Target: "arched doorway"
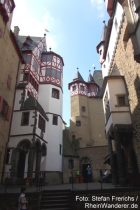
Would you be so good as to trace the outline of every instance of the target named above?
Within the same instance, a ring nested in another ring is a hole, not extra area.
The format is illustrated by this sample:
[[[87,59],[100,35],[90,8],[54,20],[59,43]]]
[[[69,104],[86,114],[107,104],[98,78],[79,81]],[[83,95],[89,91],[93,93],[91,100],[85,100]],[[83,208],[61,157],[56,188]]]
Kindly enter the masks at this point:
[[[24,140],[20,142],[17,147],[18,149],[18,154],[17,169],[17,178],[23,178],[25,174],[26,177],[28,175],[24,173],[26,172],[27,174],[27,166],[28,168],[26,161],[27,163],[28,155],[30,148],[31,145],[29,140]]]
[[[25,139],[20,142],[19,143],[16,148],[14,148],[12,153],[11,160],[11,177],[12,177],[16,180],[18,178],[24,178],[25,173],[25,169],[26,171],[28,166],[27,159],[28,159],[28,155],[30,148],[31,144],[29,140]]]
[[[92,180],[92,167],[91,160],[87,157],[82,157],[80,161],[81,174],[82,174],[84,181],[84,182],[88,182],[88,168],[90,168],[91,170],[91,178]]]

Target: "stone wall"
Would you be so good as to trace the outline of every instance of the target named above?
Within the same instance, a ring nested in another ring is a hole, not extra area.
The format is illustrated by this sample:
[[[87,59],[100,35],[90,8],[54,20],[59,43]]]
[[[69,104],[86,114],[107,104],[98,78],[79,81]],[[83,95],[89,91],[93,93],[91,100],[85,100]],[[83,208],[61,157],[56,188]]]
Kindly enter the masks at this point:
[[[80,158],[81,160],[84,157],[88,157],[91,162],[90,161],[91,165],[93,178],[93,181],[99,181],[100,177],[100,169],[104,170],[105,169],[109,168],[109,165],[106,165],[104,164],[105,158],[108,154],[108,147],[106,146],[99,146],[95,147],[91,147],[87,148],[89,147],[80,150],[79,152]]]
[[[133,132],[134,136],[133,140],[135,149],[137,155],[139,167],[140,169],[140,77],[140,64],[138,63],[134,60],[133,51],[133,47],[132,42],[130,37],[127,41],[123,39],[125,34],[126,37],[127,30],[126,28],[127,24],[126,17],[124,17],[124,21],[122,26],[121,31],[116,50],[112,70],[113,68],[113,72],[110,74],[120,74],[124,76],[125,78],[128,91],[129,105],[130,103],[130,109],[132,116]]]
[[[13,103],[15,88],[17,73],[19,66],[19,57],[15,46],[14,45],[11,35],[11,33],[8,28],[3,21],[3,20],[0,14],[0,29],[2,33],[1,37],[0,38],[0,96],[2,96],[6,101],[12,112]],[[10,124],[10,117],[9,120],[4,119],[4,118],[0,113],[0,177],[1,175],[2,169],[5,151],[6,144],[8,140],[8,136]],[[7,85],[8,79],[9,77],[11,81],[11,84],[9,89]]]

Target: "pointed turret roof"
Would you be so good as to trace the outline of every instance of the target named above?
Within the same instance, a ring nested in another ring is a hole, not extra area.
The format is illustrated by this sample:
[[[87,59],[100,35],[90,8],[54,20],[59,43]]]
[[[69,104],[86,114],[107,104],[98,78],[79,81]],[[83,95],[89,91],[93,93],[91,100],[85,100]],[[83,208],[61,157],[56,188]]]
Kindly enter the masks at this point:
[[[80,73],[79,72],[78,70],[75,77],[73,80],[74,81],[80,81],[84,82],[84,80]]]
[[[77,69],[77,72],[73,80],[71,83],[69,83],[68,87],[70,88],[71,85],[77,82],[78,83],[82,82],[82,83],[86,83],[83,78]],[[78,69],[78,68],[77,68]]]
[[[100,42],[99,43],[96,48],[97,49],[97,53],[99,53],[99,49],[102,44],[104,44],[106,37],[107,30],[107,26],[105,22],[105,21],[102,22],[104,23],[103,30],[101,36]]]
[[[89,73],[88,82],[91,83],[95,83],[93,76],[92,77],[91,73]]]

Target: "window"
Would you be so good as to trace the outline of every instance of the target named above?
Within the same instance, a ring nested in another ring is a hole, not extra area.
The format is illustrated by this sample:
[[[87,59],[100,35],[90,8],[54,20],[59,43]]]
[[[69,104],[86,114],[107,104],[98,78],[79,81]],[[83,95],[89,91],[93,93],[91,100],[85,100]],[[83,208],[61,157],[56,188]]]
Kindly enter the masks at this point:
[[[117,31],[118,25],[117,18],[115,18],[115,28]]]
[[[53,115],[53,120],[52,124],[54,125],[58,125],[58,116],[57,115]]]
[[[59,90],[54,88],[52,88],[52,97],[58,99],[59,99]]]
[[[41,147],[41,152],[43,157],[45,157],[47,154],[47,148],[45,144],[43,143]]]
[[[62,80],[61,79],[61,72],[59,71],[57,71],[56,79]]]
[[[44,133],[45,131],[45,122],[44,117],[43,119],[41,115],[39,115],[38,128],[40,128]]]
[[[22,126],[25,126],[29,124],[29,117],[30,113],[28,112],[22,112],[22,116],[21,123]]]
[[[38,62],[34,57],[32,65],[33,69],[35,72],[39,72],[39,63]]]
[[[59,144],[59,153],[61,156],[62,152],[62,146],[63,145]]]
[[[99,52],[100,55],[102,55],[102,49],[100,49]]]
[[[51,69],[50,68],[46,68],[45,74],[46,78],[47,76],[51,77],[52,73],[51,74]]]
[[[68,167],[69,169],[73,169],[74,167],[74,160],[73,159],[69,159],[68,162]]]
[[[8,164],[10,163],[10,148],[8,148],[6,154],[6,162],[5,160],[6,164]]]
[[[6,118],[8,111],[9,107],[7,102],[4,100],[3,101],[2,108],[1,112],[2,116]]]
[[[106,101],[105,108],[105,112],[106,122],[109,118],[111,113],[110,111],[110,108],[109,101]]]
[[[118,95],[117,98],[117,105],[120,106],[126,106],[127,105],[126,100],[126,96],[124,95]]]
[[[110,57],[109,53],[107,54],[108,62],[110,62]]]
[[[82,112],[85,112],[86,111],[86,107],[84,106],[81,107]]]
[[[23,58],[24,58],[26,64],[31,64],[32,55],[30,54],[23,54]]]
[[[136,6],[134,0],[131,0],[130,3],[132,13],[134,22],[135,24],[138,20],[138,15],[136,11]]]
[[[79,127],[81,126],[81,121],[79,120],[76,121],[76,126]]]
[[[29,73],[24,73],[23,78],[24,81],[28,81],[29,75]]]
[[[83,91],[85,90],[84,86],[80,86],[80,90]]]
[[[72,86],[72,91],[75,91],[76,89],[76,85]]]

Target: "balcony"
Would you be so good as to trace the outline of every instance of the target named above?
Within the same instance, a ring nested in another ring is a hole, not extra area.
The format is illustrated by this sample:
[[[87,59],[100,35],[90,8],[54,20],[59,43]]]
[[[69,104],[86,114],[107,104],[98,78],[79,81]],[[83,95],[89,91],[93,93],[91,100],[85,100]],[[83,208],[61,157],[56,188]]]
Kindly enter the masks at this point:
[[[13,0],[0,0],[0,12],[3,18],[3,19],[5,22],[6,24],[9,20],[9,18],[15,7],[15,4]]]

